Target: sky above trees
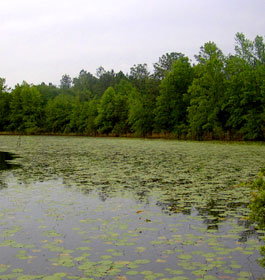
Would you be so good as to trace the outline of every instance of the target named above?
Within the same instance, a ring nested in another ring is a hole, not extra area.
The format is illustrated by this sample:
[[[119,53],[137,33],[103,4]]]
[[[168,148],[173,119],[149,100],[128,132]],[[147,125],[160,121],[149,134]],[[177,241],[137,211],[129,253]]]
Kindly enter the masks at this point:
[[[0,33],[1,37],[0,56],[0,77],[6,78],[8,86],[12,86],[25,80],[30,83],[51,82],[58,85],[64,72],[75,77],[82,68],[94,74],[100,65],[108,70],[113,69],[117,71],[121,70],[127,73],[133,64],[147,63],[151,71],[153,65],[162,54],[173,51],[185,53],[190,59],[199,52],[201,46],[208,41],[214,41],[226,54],[234,52],[234,37],[237,32],[243,32],[247,38],[252,39],[258,34],[264,37],[265,23],[264,13],[265,5],[265,0],[188,0],[184,1],[180,0],[100,0],[96,1],[80,0],[23,0],[0,1]]]

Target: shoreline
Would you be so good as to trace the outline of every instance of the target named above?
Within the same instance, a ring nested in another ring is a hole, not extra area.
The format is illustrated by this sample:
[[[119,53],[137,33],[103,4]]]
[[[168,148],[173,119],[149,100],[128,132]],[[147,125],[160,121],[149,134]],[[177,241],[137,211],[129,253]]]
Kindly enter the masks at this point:
[[[143,136],[130,133],[118,135],[114,134],[101,134],[97,133],[97,134],[71,133],[53,133],[49,132],[43,133],[36,133],[32,134],[28,133],[12,132],[4,132],[0,132],[0,136],[53,136],[76,137],[83,137],[106,138],[117,138],[140,139],[152,139],[157,140],[155,139],[168,140],[188,141],[209,142],[213,141],[216,142],[224,142],[231,143],[235,142],[248,143],[260,143],[265,144],[265,140],[245,140],[241,137],[224,137],[218,138],[211,135],[206,135],[201,137],[200,139],[196,137],[192,137],[185,135],[179,136],[172,134],[159,134],[155,133]]]

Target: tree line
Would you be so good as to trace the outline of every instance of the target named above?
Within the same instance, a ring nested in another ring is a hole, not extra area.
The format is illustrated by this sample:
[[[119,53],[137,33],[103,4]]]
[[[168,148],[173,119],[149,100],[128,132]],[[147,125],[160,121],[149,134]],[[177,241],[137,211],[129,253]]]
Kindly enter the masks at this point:
[[[54,133],[89,135],[113,135],[160,136],[189,139],[265,140],[265,44],[262,36],[258,36],[252,41],[246,38],[243,33],[237,33],[235,37],[235,53],[225,56],[214,42],[207,42],[200,49],[199,53],[195,55],[196,63],[192,64],[190,59],[181,53],[173,52],[162,55],[157,62],[153,64],[153,73],[149,72],[146,64],[133,65],[127,75],[122,72],[107,71],[102,67],[98,68],[95,76],[83,69],[78,76],[72,79],[68,74],[63,75],[59,86],[42,83],[38,85],[30,85],[25,82],[18,84],[11,90],[6,86],[4,78],[0,78],[0,131],[31,134]]]

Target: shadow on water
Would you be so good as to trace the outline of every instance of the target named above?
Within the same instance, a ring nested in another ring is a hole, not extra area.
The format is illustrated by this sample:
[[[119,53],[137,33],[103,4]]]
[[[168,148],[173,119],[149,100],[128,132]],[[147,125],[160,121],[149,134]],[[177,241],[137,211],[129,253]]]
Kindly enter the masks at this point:
[[[12,160],[19,157],[12,153],[6,152],[4,152],[0,151],[0,173],[1,175],[1,171],[5,170],[9,170],[17,168],[21,167],[20,166],[20,165],[12,163]],[[6,187],[6,184],[3,182],[2,181],[0,177],[0,189],[2,189]]]
[[[15,154],[7,152],[4,152],[0,151],[0,170],[5,170],[17,168],[20,166],[18,164],[14,164],[11,162],[10,161],[18,157]]]

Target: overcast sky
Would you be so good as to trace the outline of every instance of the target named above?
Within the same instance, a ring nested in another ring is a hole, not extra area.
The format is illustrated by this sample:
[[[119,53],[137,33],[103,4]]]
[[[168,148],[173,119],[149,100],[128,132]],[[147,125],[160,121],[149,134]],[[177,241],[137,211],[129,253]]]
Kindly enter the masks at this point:
[[[214,41],[225,54],[234,53],[234,37],[237,32],[242,32],[252,41],[256,35],[265,36],[265,0],[95,0],[0,0],[0,77],[6,78],[8,86],[12,86],[25,80],[29,83],[37,84],[41,82],[59,84],[62,75],[66,73],[75,78],[83,68],[94,75],[98,66],[102,66],[107,70],[123,71],[127,73],[133,64],[147,63],[150,70],[159,57],[168,52],[181,52],[193,59],[194,55],[198,53],[200,48],[205,42]]]

